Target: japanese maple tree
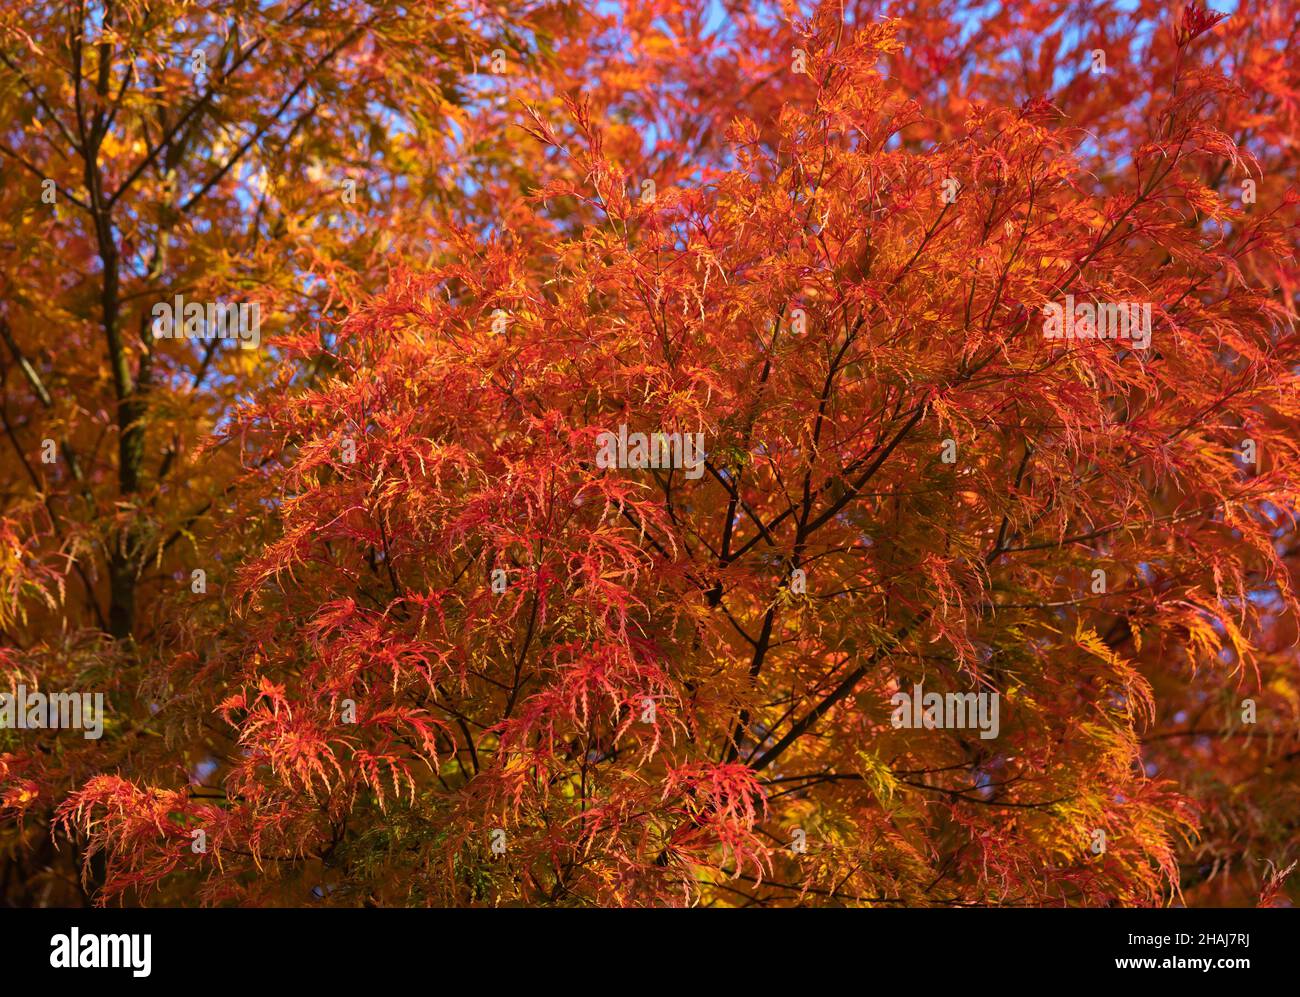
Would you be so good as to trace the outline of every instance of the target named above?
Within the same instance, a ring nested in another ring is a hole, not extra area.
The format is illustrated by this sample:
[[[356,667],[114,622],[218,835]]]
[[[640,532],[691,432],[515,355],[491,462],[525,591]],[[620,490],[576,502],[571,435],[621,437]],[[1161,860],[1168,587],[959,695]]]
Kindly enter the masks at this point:
[[[89,229],[41,212],[33,184],[4,196],[27,205],[5,243],[53,241],[102,263],[83,272],[27,249],[6,298],[6,430],[21,479],[6,496],[2,667],[32,685],[109,689],[112,723],[98,743],[64,732],[0,732],[8,870],[53,847],[98,902],[389,905],[1125,905],[1292,903],[1300,795],[1300,667],[1296,652],[1297,365],[1295,28],[1283,5],[1242,8],[1230,19],[1195,6],[1034,3],[568,5],[484,15],[471,7],[408,20],[378,4],[349,8],[346,27],[315,8],[234,11],[221,50],[240,54],[257,17],[270,46],[352,54],[299,92],[304,123],[263,126],[273,59],[236,85],[200,141],[256,156],[265,169],[202,180],[212,162],[156,137],[172,118],[112,47],[158,26],[133,7],[50,32],[12,15],[4,24],[12,159],[44,176],[55,108],[87,178],[59,180],[64,197],[88,198]],[[183,342],[164,356],[143,331],[152,292],[244,282],[266,296],[266,347],[205,378],[215,350]],[[994,729],[901,724],[894,702],[918,689],[999,703]],[[165,169],[193,173],[214,215],[180,225],[155,191],[118,219],[111,195]],[[1078,301],[1150,316],[1146,336],[1054,338],[1047,318]],[[369,210],[320,209],[308,175],[339,177],[368,133]],[[612,434],[702,438],[698,462],[597,459]],[[91,25],[99,34],[99,98],[66,81]],[[68,315],[73,339],[34,349],[53,314]],[[57,475],[31,460],[41,435],[61,441]],[[142,269],[114,285],[108,260],[140,258]],[[136,446],[165,465],[130,477]],[[421,56],[446,62],[441,84],[421,75]],[[116,456],[71,463],[116,436]],[[128,311],[142,334],[114,352]],[[482,56],[458,78],[457,45]]]

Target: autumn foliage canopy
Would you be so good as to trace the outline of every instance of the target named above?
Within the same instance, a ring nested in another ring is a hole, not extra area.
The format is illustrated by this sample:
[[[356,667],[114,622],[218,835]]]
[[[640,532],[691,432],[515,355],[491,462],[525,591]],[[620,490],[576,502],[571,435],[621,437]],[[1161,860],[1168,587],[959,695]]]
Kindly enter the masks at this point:
[[[1089,0],[742,3],[34,2],[4,0],[0,14],[0,469],[0,687],[104,694],[104,733],[0,728],[0,903],[296,905],[1266,905],[1295,903],[1300,835],[1298,214],[1300,71],[1293,4],[1242,3],[1230,18],[1193,5]],[[261,342],[154,336],[155,305],[176,299],[256,303]],[[1116,303],[1149,316],[1149,339],[1050,336],[1044,317],[1068,303]],[[921,690],[997,703],[993,729],[900,723],[895,700]],[[620,432],[702,440],[694,465],[606,466],[600,442]]]

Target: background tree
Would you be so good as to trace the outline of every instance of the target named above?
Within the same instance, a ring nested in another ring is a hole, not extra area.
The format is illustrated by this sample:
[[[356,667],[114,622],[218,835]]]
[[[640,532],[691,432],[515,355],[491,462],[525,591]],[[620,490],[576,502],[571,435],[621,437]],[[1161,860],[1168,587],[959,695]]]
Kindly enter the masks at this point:
[[[428,253],[429,216],[468,203],[461,186],[500,168],[497,155],[475,152],[497,111],[489,105],[469,120],[492,50],[519,61],[518,31],[548,37],[525,11],[490,15],[453,4],[223,2],[217,3],[6,3],[0,13],[0,300],[0,372],[4,385],[4,602],[0,605],[6,689],[25,678],[32,687],[108,689],[117,721],[111,748],[44,740],[34,755],[14,732],[4,732],[5,771],[28,781],[10,785],[5,801],[26,817],[0,836],[1,894],[11,902],[68,902],[77,896],[76,862],[56,861],[47,821],[59,794],[94,770],[131,767],[142,740],[161,736],[150,720],[147,676],[174,653],[163,642],[162,593],[190,589],[193,569],[206,570],[214,596],[226,580],[207,548],[225,493],[241,464],[234,450],[213,450],[196,463],[196,445],[227,419],[238,398],[268,383],[270,354],[227,342],[154,339],[151,310],[158,301],[251,301],[261,307],[262,338],[340,317],[353,296],[381,286],[394,253]],[[184,750],[171,764],[190,764]]]

